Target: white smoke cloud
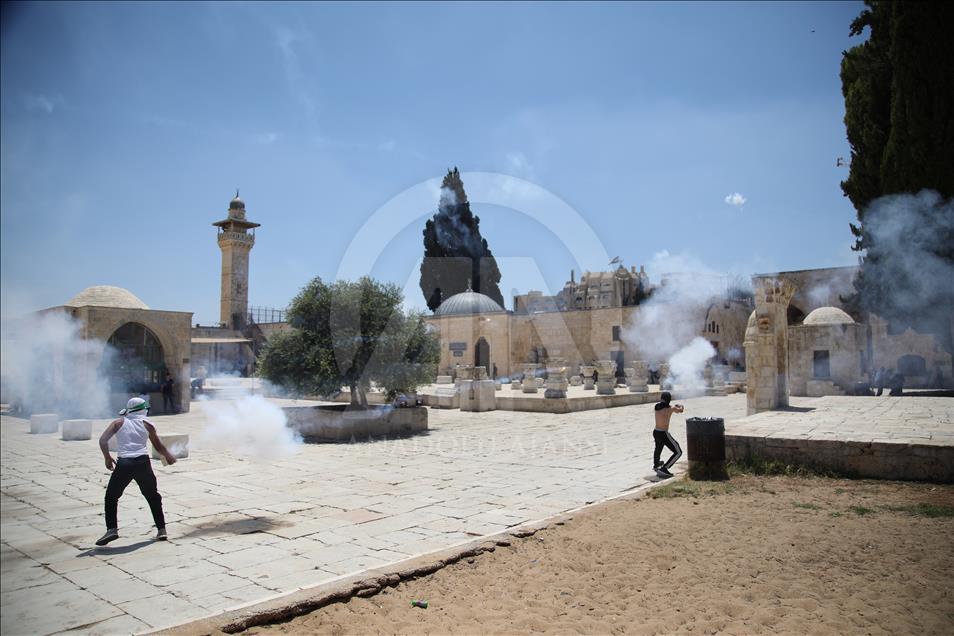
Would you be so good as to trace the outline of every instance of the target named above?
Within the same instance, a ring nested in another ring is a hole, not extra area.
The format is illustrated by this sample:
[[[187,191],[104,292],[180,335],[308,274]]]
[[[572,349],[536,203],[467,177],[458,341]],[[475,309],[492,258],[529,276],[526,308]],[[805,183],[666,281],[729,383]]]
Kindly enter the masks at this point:
[[[80,333],[80,323],[62,311],[43,314],[33,314],[20,318],[5,318],[2,322],[2,355],[0,359],[0,372],[4,400],[22,408],[25,412],[53,412],[63,417],[83,417],[96,418],[108,415],[109,395],[109,382],[102,370],[107,368],[114,352],[103,341],[83,339]]]
[[[663,250],[655,255],[647,268],[652,280],[662,281],[650,298],[641,305],[622,335],[623,340],[653,367],[662,362],[668,362],[675,384],[681,388],[695,389],[702,386],[702,372],[708,359],[716,353],[712,345],[698,335],[705,318],[705,312],[712,299],[725,294],[726,278],[710,269],[696,259],[683,254],[674,255]]]
[[[884,196],[871,203],[864,216],[864,229],[870,236],[879,261],[871,267],[873,275],[881,284],[886,293],[890,293],[896,306],[932,307],[940,311],[954,311],[954,266],[945,254],[949,254],[954,240],[954,200],[945,200],[935,191],[923,190],[916,195],[906,194]],[[872,249],[867,256],[872,257]]]
[[[705,385],[702,373],[708,360],[717,353],[714,347],[704,338],[696,336],[691,342],[672,355],[669,361],[671,378],[673,384],[684,390],[697,391],[704,389]]]
[[[740,208],[747,202],[747,198],[741,193],[735,192],[724,197],[724,202],[729,205]]]
[[[237,400],[204,401],[202,408],[208,422],[196,439],[198,448],[221,451],[263,459],[272,459],[290,456],[300,452],[302,442],[300,435],[287,427],[287,417],[281,408],[261,395],[250,395],[246,393]]]

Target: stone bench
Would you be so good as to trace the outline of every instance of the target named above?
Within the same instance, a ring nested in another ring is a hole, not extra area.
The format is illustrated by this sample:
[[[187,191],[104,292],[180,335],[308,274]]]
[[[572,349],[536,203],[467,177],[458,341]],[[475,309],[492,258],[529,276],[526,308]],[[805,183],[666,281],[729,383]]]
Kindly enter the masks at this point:
[[[61,438],[65,441],[69,441],[90,440],[92,431],[92,421],[87,419],[73,419],[62,421],[62,431]]]
[[[184,434],[168,433],[166,434],[159,434],[159,438],[162,443],[175,458],[180,459],[189,457],[189,434]],[[153,459],[161,459],[157,450],[153,446],[151,455]]]
[[[55,433],[59,432],[59,419],[57,414],[32,414],[30,418],[30,434],[37,434]]]

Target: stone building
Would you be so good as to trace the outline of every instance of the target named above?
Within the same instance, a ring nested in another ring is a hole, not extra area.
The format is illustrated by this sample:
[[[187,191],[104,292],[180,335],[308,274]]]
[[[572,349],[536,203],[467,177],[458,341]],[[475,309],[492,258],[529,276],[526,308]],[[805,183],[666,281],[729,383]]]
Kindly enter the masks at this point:
[[[600,272],[584,271],[578,283],[575,279],[575,272],[571,269],[570,278],[556,296],[544,296],[540,291],[531,291],[526,294],[514,296],[514,313],[534,313],[550,311],[615,308],[636,305],[651,292],[652,286],[643,267],[637,272],[635,266],[628,270],[621,265],[615,270]]]
[[[622,304],[631,301],[634,280],[641,279],[644,289],[649,286],[644,273],[621,269],[626,276],[615,276],[614,272],[593,274],[588,271],[576,285],[571,272],[571,282],[586,294],[582,302],[592,306],[574,309],[568,308],[564,300],[570,296],[544,296],[538,291],[515,297],[516,312],[508,312],[486,296],[470,291],[448,298],[427,321],[440,336],[441,346],[440,375],[449,375],[457,364],[487,366],[489,373],[504,377],[519,373],[523,363],[543,363],[549,358],[566,358],[571,373],[575,373],[579,366],[601,359],[609,359],[617,362],[617,373],[622,376],[624,367],[636,360],[644,360],[652,366],[663,361],[651,359],[632,342],[627,341],[627,333],[641,309],[638,305]],[[697,325],[698,334],[712,343],[719,359],[744,365],[742,339],[751,303],[722,298],[680,311],[681,318]],[[609,306],[593,306],[604,303],[604,288]]]
[[[146,393],[150,398],[153,413],[163,413],[160,385],[168,371],[175,383],[174,396],[177,411],[188,411],[190,391],[190,332],[192,313],[151,309],[130,291],[114,286],[93,286],[84,290],[63,304],[36,312],[20,321],[23,327],[21,335],[28,337],[41,315],[56,313],[62,314],[76,322],[79,339],[97,345],[81,348],[83,359],[70,359],[66,369],[59,352],[53,351],[48,377],[51,403],[68,404],[72,401],[83,401],[71,394],[83,387],[94,386],[93,377],[100,377],[106,380],[109,392],[107,412],[83,413],[79,415],[100,417],[115,415],[131,395]]]
[[[862,322],[848,314],[841,299],[853,292],[852,280],[858,268],[844,267],[755,275],[752,280],[756,295],[756,306],[749,318],[744,336],[747,364],[750,413],[786,406],[789,395],[802,396],[842,395],[851,393],[870,380],[874,372],[881,368],[902,375],[904,388],[954,388],[951,355],[942,348],[932,335],[917,333],[909,328],[899,330],[872,313]]]

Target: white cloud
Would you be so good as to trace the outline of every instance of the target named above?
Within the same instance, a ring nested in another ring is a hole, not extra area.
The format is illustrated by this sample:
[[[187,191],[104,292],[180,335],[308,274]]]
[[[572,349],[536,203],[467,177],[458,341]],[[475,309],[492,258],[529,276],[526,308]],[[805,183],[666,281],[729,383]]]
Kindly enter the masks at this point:
[[[506,156],[507,169],[511,174],[523,176],[532,172],[532,169],[528,160],[525,154],[519,151],[508,152]]]
[[[52,114],[58,108],[65,106],[65,101],[61,95],[48,96],[41,94],[26,94],[21,97],[26,110],[43,112],[47,114]]]
[[[302,106],[308,115],[313,115],[316,109],[316,101],[306,74],[302,68],[301,60],[296,48],[301,45],[310,45],[313,40],[310,33],[300,28],[296,30],[287,27],[281,26],[274,29],[275,43],[281,52],[284,73],[289,90]]]
[[[256,143],[264,145],[268,145],[274,143],[278,139],[279,135],[274,132],[268,132],[255,135],[254,139]]]
[[[747,198],[741,193],[736,192],[725,196],[724,201],[726,204],[741,208],[747,202]]]

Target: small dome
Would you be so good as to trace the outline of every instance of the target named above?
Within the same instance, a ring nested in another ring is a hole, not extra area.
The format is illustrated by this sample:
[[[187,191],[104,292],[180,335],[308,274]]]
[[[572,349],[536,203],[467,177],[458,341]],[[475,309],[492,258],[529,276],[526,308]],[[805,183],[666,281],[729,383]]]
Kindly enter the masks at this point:
[[[238,209],[245,210],[245,204],[243,200],[239,196],[238,189],[234,198],[230,201],[229,210],[234,210]]]
[[[848,324],[854,324],[855,322],[845,311],[835,307],[828,306],[818,308],[810,312],[804,320],[802,325],[825,325]]]
[[[499,304],[489,297],[480,293],[469,290],[464,292],[453,295],[446,300],[437,308],[435,315],[441,316],[458,315],[467,315],[485,313],[497,313],[506,311]]]
[[[112,286],[92,286],[85,289],[64,304],[67,306],[74,307],[90,306],[149,310],[148,306],[131,292],[123,288]]]

